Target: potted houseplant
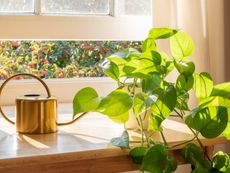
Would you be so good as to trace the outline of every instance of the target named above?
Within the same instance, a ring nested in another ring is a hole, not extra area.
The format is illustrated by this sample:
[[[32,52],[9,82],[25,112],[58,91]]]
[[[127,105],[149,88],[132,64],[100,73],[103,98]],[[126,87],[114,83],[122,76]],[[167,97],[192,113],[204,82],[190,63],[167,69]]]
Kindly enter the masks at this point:
[[[100,97],[94,89],[89,87],[81,89],[75,96],[73,103],[74,115],[84,112],[98,112],[106,115],[112,120],[118,123],[126,123],[129,119],[130,109],[137,123],[142,137],[139,146],[135,147],[129,146],[129,137],[127,132],[125,131],[120,138],[113,138],[110,143],[123,148],[130,148],[130,155],[136,163],[141,164],[140,170],[156,173],[168,173],[173,172],[178,167],[175,159],[168,156],[169,148],[165,139],[164,143],[155,143],[153,139],[149,137],[147,131],[156,132],[160,132],[163,138],[163,129],[161,125],[164,120],[173,115],[182,120],[188,127],[194,135],[193,139],[198,141],[199,147],[188,141],[186,146],[183,150],[182,154],[186,161],[192,164],[192,173],[226,172],[230,172],[230,162],[229,157],[226,153],[218,152],[211,158],[207,155],[206,160],[202,157],[206,154],[202,144],[199,139],[199,135],[208,138],[214,138],[220,135],[230,138],[230,116],[229,112],[230,102],[228,98],[230,94],[230,83],[223,83],[215,85],[210,75],[205,72],[197,73],[195,70],[195,65],[188,57],[194,52],[194,44],[191,38],[185,33],[179,30],[167,28],[152,28],[147,38],[143,43],[141,52],[131,48],[114,54],[107,58],[102,65],[105,74],[118,82],[118,88],[105,97]],[[157,39],[169,39],[170,45],[171,55],[168,55],[157,48]],[[191,91],[194,92],[198,102],[196,107],[192,108],[188,107],[188,102]],[[167,80],[167,76],[176,70],[177,74],[174,82]],[[147,117],[148,121],[148,129],[145,131],[144,122]]]

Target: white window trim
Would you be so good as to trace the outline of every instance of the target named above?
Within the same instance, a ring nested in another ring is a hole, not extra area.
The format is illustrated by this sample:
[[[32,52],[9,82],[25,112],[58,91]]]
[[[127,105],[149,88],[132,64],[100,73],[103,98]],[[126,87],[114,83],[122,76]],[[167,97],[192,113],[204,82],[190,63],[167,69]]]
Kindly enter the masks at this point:
[[[109,15],[94,15],[96,16],[88,15],[72,15],[60,16],[49,14],[40,14],[40,0],[35,0],[35,14],[30,14],[22,13],[21,15],[13,14],[0,14],[0,24],[1,28],[0,33],[0,39],[40,39],[38,40],[49,39],[59,40],[61,39],[74,40],[78,39],[91,40],[142,40],[147,36],[149,30],[152,26],[152,16],[117,16],[115,13],[116,4],[116,0],[110,0],[111,7]]]

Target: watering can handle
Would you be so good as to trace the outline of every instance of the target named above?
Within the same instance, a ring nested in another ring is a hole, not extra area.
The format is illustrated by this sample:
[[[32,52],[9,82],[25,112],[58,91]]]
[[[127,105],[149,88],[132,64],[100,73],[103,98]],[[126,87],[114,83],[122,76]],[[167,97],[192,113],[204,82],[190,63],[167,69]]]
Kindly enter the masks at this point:
[[[28,76],[32,77],[36,79],[40,82],[41,82],[44,87],[45,87],[48,97],[51,97],[51,93],[46,83],[41,79],[39,77],[32,74],[26,73],[21,73],[14,75],[10,77],[4,81],[0,88],[0,96],[1,96],[3,89],[8,82],[12,79],[19,76]],[[68,122],[61,123],[57,123],[58,126],[68,125],[73,123],[80,119],[81,118],[88,113],[82,113],[81,115],[74,119]],[[1,103],[0,106],[0,112],[5,119],[12,124],[15,124],[15,122],[9,119],[7,115],[3,112]]]
[[[0,96],[1,96],[3,89],[8,82],[14,78],[20,76],[28,76],[32,77],[36,79],[40,82],[41,82],[44,87],[45,87],[48,97],[51,97],[51,95],[50,91],[48,87],[44,81],[38,77],[32,74],[26,73],[20,73],[15,75],[14,75],[6,79],[3,83],[0,88]],[[12,124],[15,124],[15,122],[9,119],[7,115],[3,112],[1,103],[0,106],[0,112],[5,119]]]

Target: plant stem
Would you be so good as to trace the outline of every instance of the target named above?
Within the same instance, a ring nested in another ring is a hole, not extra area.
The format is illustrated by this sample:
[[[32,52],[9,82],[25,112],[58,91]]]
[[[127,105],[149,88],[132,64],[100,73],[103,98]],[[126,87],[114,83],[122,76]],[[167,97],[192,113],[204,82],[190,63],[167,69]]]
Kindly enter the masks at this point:
[[[211,160],[208,154],[207,153],[205,148],[199,138],[198,135],[194,137],[196,137],[196,139],[198,142],[204,153],[208,159],[210,162]],[[189,128],[192,132],[195,136],[196,135],[196,134],[193,129],[189,127]]]
[[[205,155],[208,159],[210,162],[211,160],[207,153],[205,148],[200,140],[198,136],[198,133],[194,132],[194,131],[191,127],[187,126],[194,135],[195,138],[199,144]],[[184,119],[183,118],[183,114],[185,113],[181,112],[181,115],[175,108],[174,110],[183,121]]]
[[[167,142],[164,135],[162,131],[160,131],[161,136],[164,142],[165,146],[168,146]]]
[[[181,145],[183,145],[193,141],[197,138],[194,136],[191,140],[185,141],[185,142],[174,145],[171,147],[169,148],[172,149]]]
[[[142,142],[142,146],[143,148],[144,138],[143,129],[143,125],[140,115],[139,115],[141,127],[141,136]]]

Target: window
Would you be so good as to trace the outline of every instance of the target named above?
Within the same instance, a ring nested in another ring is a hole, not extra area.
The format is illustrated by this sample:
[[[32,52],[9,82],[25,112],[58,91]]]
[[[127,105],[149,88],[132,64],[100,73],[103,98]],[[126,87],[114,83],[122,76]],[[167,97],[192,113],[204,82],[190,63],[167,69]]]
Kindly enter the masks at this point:
[[[0,39],[49,39],[86,40],[84,39],[93,40],[143,40],[152,26],[152,18],[151,14],[152,0],[88,0],[81,1],[83,0],[0,0],[0,24],[1,28],[0,33]]]
[[[29,14],[46,15],[50,14],[55,15],[105,15],[116,16],[133,15],[138,16],[136,15],[151,16],[151,0],[141,0],[143,1],[135,0],[0,0],[1,5],[0,8],[0,14]]]
[[[126,44],[130,44],[129,40],[143,40],[152,26],[151,5],[151,0],[144,0],[142,1],[132,0],[48,0],[0,0],[0,23],[1,27],[0,34],[0,40],[1,44],[11,43],[7,46],[13,46],[16,52],[21,50],[18,44],[22,44],[26,45],[28,42],[41,43],[45,41],[58,44],[59,40],[62,45],[74,42],[87,42],[87,44],[106,43],[115,43],[119,46],[122,42],[118,43],[119,40],[129,41]],[[106,78],[94,79],[90,78],[66,79],[68,78],[61,79],[47,79],[46,81],[51,89],[52,94],[58,97],[59,101],[64,102],[70,102],[76,91],[82,87],[93,86],[103,95],[107,94],[111,88],[117,87],[114,82]],[[37,93],[44,92],[40,85],[34,80],[25,81],[12,81],[8,87],[4,103],[8,104],[14,102],[13,95],[17,93],[23,94],[23,92],[30,93],[34,93],[35,90]],[[88,77],[95,75],[94,71],[87,74],[87,70],[75,75],[81,75]],[[24,59],[26,54],[20,53],[14,56],[20,59],[21,55]],[[45,78],[49,78],[49,71],[43,71]],[[28,60],[25,65],[19,68],[28,68]],[[75,74],[71,72],[65,74],[64,77]],[[0,47],[1,51],[8,48],[1,45]],[[37,73],[41,73],[40,69],[36,67]],[[13,57],[15,52],[9,56]],[[101,74],[99,70],[96,75]],[[61,75],[57,74],[57,77],[62,77]],[[140,42],[137,42],[138,46],[140,46]],[[98,45],[93,47],[97,49]],[[92,53],[96,53],[93,49]],[[54,69],[47,69],[51,71]],[[1,58],[4,59],[3,55]]]
[[[109,0],[83,0],[85,1],[79,0],[41,0],[41,13],[44,14],[68,14],[87,15],[93,14],[100,15],[109,15],[110,13],[110,7]]]
[[[34,0],[0,0],[0,12],[4,14],[8,14],[25,13],[33,13],[34,11]]]

